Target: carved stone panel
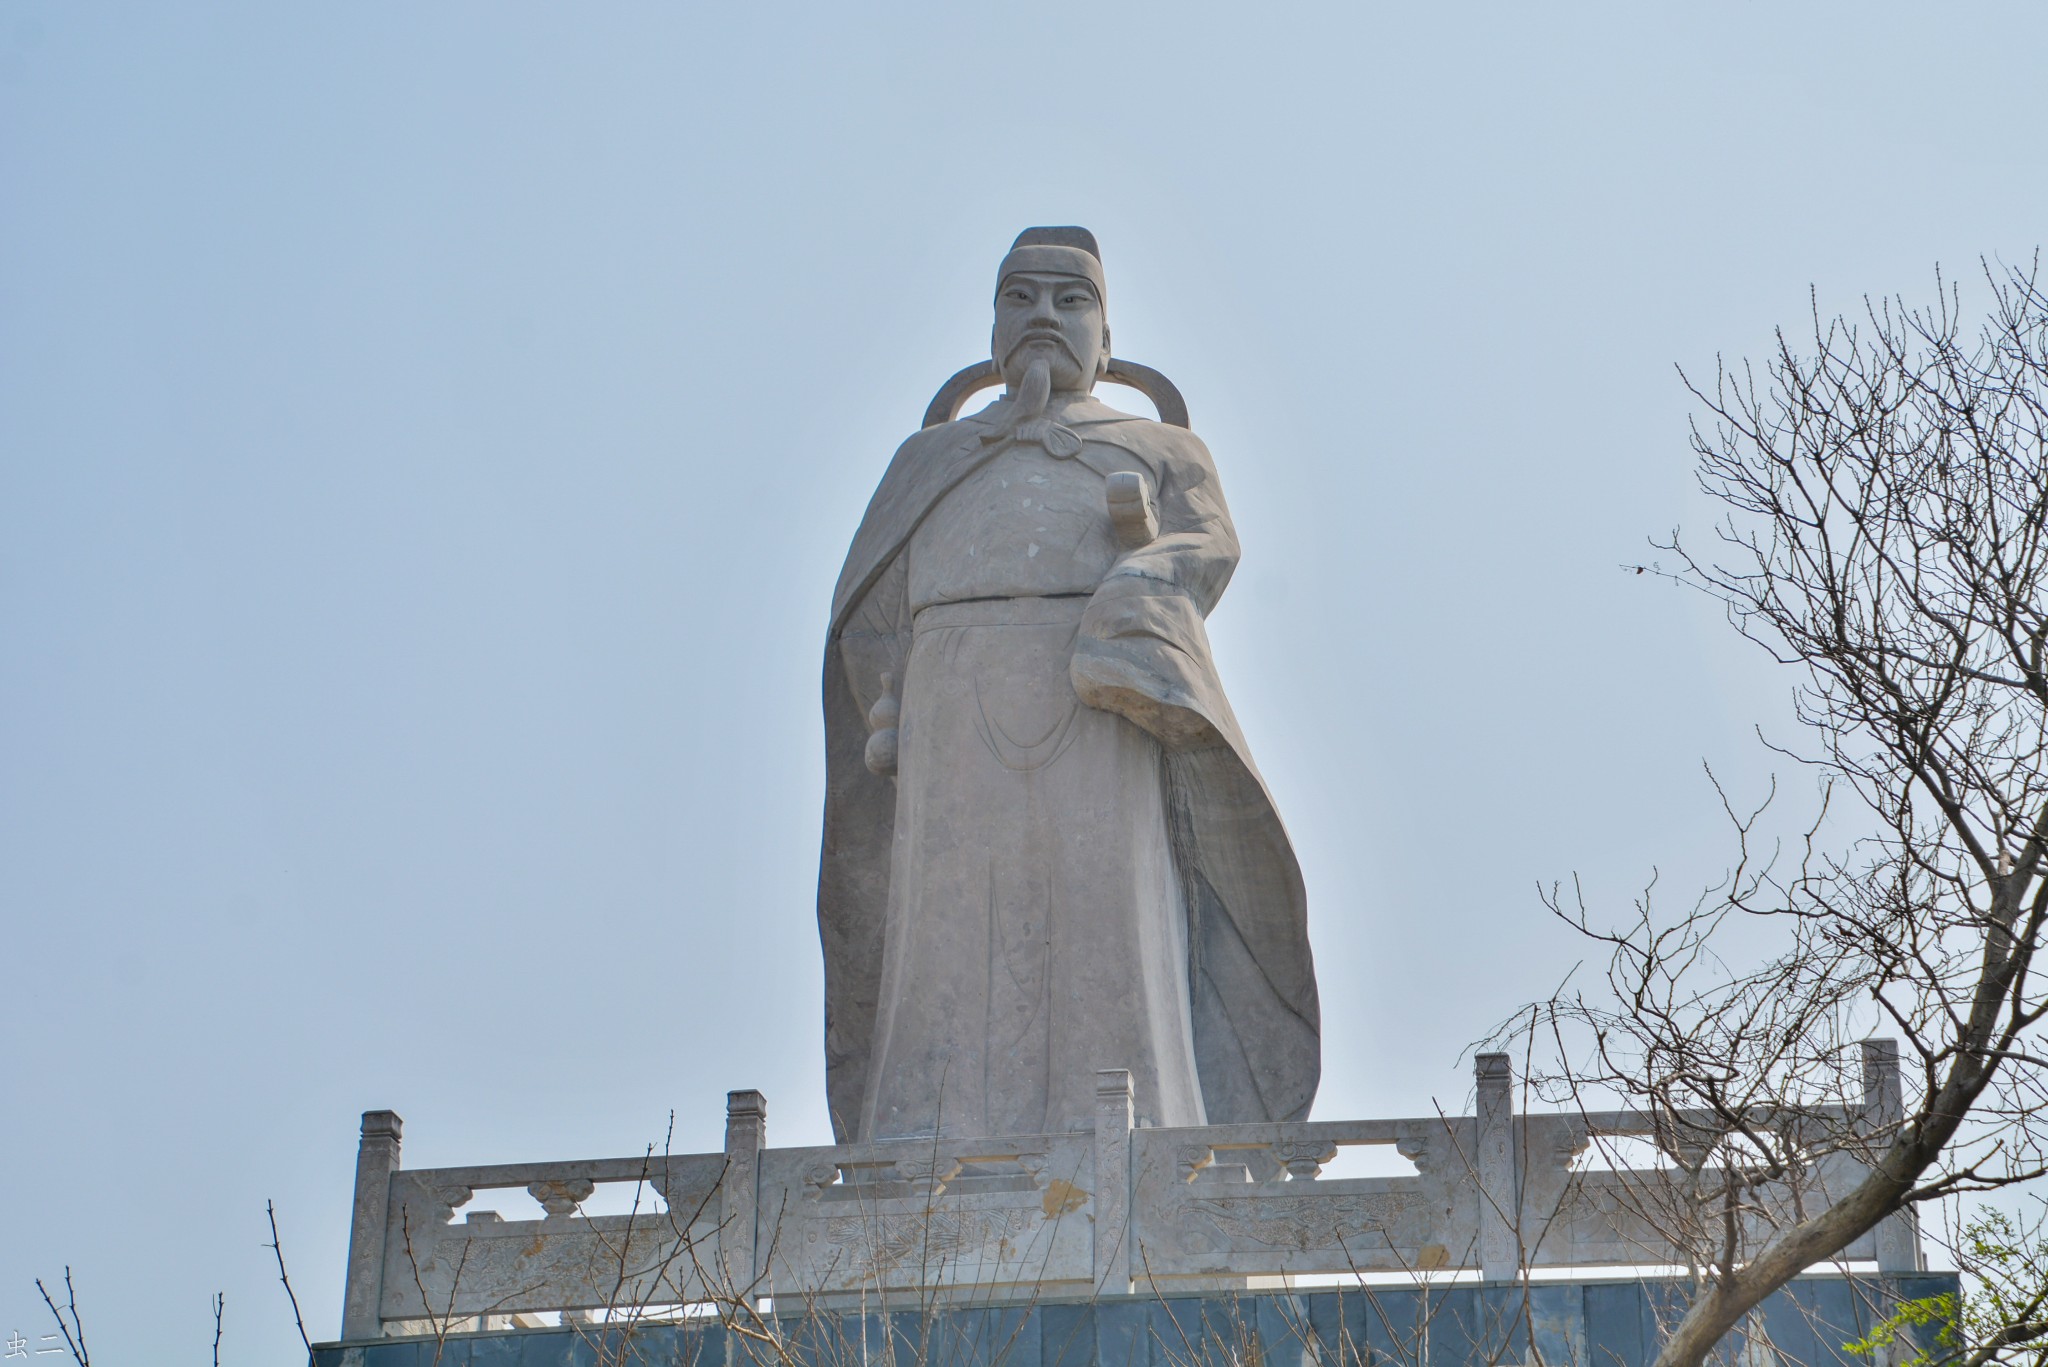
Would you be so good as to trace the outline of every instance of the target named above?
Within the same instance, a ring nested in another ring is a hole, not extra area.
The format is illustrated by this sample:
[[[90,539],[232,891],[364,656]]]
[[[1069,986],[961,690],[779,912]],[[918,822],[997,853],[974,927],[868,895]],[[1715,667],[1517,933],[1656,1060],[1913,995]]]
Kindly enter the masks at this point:
[[[1387,1239],[1426,1220],[1427,1209],[1420,1192],[1395,1190],[1332,1195],[1325,1190],[1303,1195],[1203,1196],[1186,1202],[1180,1228],[1193,1237],[1209,1237],[1218,1248],[1231,1249],[1247,1243],[1270,1249],[1288,1249],[1304,1253],[1385,1243]]]
[[[1476,1231],[1476,1188],[1454,1156],[1470,1122],[1429,1120],[1363,1124],[1315,1123],[1136,1131],[1134,1135],[1134,1214],[1140,1271],[1165,1290],[1178,1278],[1456,1267],[1469,1262]],[[1324,1179],[1320,1172],[1346,1142],[1398,1143],[1420,1168],[1416,1177]]]
[[[428,1170],[393,1173],[379,1314],[386,1322],[540,1310],[620,1308],[701,1300],[707,1295],[698,1270],[715,1266],[719,1234],[716,1204],[705,1199],[718,1185],[723,1155],[690,1155],[652,1160],[603,1160],[584,1165],[585,1175],[554,1164],[525,1169]],[[487,1209],[453,1223],[452,1212],[469,1202],[478,1189],[524,1187],[548,1213],[540,1220],[505,1220]],[[577,1211],[601,1181],[646,1181],[646,1209],[638,1215],[586,1218]],[[653,1192],[664,1191],[669,1210],[658,1210]]]
[[[929,1142],[802,1150],[771,1150],[763,1153],[761,1219],[768,1250],[770,1295],[780,1288],[835,1295],[911,1287],[992,1289],[1007,1285],[1084,1282],[1091,1273],[1094,1177],[1092,1136],[1079,1133],[992,1141]]]

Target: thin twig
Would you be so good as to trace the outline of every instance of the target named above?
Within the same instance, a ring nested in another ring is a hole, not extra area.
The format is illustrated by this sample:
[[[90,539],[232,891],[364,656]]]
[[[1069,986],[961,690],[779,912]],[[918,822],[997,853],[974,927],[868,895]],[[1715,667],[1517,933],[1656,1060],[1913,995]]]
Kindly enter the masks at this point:
[[[293,1311],[295,1323],[310,1362],[312,1355],[312,1348],[286,1267],[281,1248],[281,1242],[276,1221],[273,1201],[266,1199],[266,1208],[272,1239],[267,1246],[273,1251],[281,1282],[286,1292]]]
[[[40,1278],[36,1279],[36,1287],[56,1321],[77,1367],[90,1367],[90,1359],[77,1309],[71,1270],[68,1264],[65,1268],[65,1282],[71,1323],[67,1325],[63,1314],[56,1305]]]

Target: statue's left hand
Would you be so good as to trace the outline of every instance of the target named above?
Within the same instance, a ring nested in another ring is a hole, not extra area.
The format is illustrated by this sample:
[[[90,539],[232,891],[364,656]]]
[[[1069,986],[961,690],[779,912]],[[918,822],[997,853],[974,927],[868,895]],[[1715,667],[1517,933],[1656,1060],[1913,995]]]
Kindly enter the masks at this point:
[[[1159,526],[1156,508],[1149,479],[1143,472],[1120,471],[1109,474],[1106,481],[1106,498],[1108,510],[1121,548],[1126,551],[1138,549],[1150,543],[1158,534]]]
[[[1201,619],[1190,600],[1165,581],[1129,572],[1113,574],[1099,588],[1081,617],[1069,677],[1082,703],[1120,715],[1159,738],[1170,750],[1212,744],[1217,735],[1200,700],[1209,689],[1206,665],[1208,650]]]
[[[895,682],[892,675],[886,672],[881,675],[882,693],[868,713],[867,719],[871,733],[865,747],[864,760],[869,770],[879,776],[894,777],[898,768],[898,724],[900,717],[900,703],[895,694]]]

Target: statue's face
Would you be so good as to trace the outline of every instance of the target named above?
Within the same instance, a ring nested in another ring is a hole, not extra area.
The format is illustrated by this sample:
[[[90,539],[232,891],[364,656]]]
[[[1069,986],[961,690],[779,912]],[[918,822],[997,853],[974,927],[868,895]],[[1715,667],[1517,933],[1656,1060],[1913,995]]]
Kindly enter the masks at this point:
[[[1108,340],[1101,301],[1090,281],[1076,277],[1014,272],[1003,279],[995,303],[993,357],[1005,380],[1014,388],[1036,358],[1048,359],[1054,390],[1084,390],[1092,386],[1107,358]]]

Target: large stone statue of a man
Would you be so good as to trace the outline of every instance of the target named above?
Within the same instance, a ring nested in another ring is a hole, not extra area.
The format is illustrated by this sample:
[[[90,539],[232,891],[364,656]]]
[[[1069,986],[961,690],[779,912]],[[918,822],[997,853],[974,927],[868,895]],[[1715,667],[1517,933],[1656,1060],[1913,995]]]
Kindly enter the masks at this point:
[[[1319,1081],[1319,1013],[1298,863],[1215,674],[1204,623],[1235,569],[1239,549],[1208,450],[1186,429],[1117,412],[1091,396],[1110,363],[1103,268],[1091,233],[1056,227],[1024,232],[998,270],[992,352],[1006,390],[977,414],[925,427],[897,450],[857,531],[835,592],[823,672],[828,774],[819,909],[825,966],[829,1106],[841,1141],[1050,1133],[1092,1125],[1097,1070],[1130,1069],[1140,1125],[1174,1126],[1302,1118]]]

